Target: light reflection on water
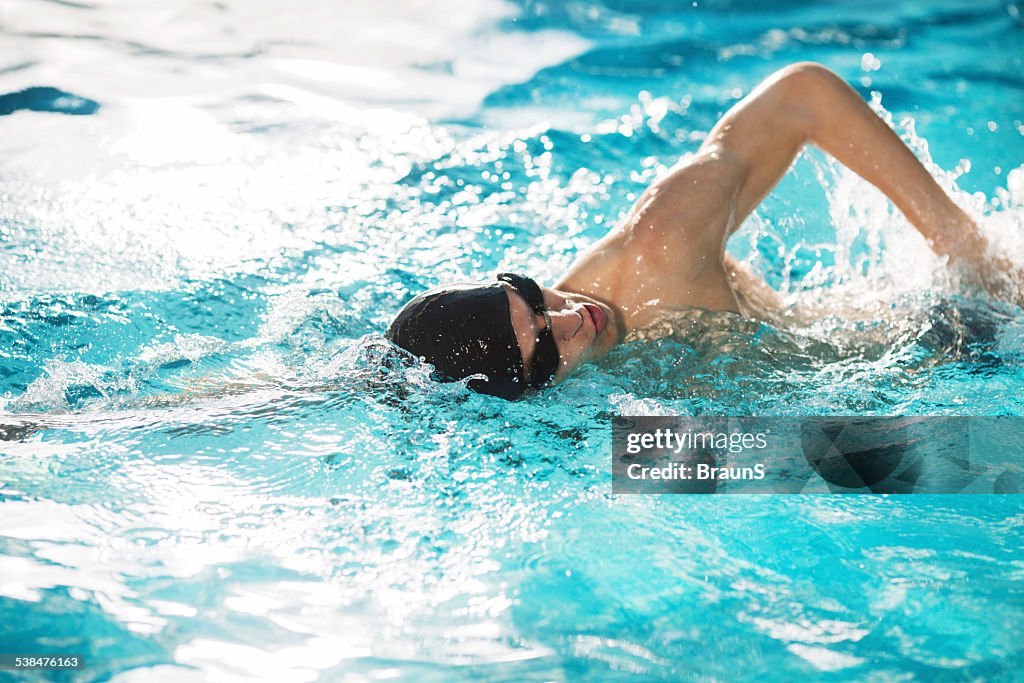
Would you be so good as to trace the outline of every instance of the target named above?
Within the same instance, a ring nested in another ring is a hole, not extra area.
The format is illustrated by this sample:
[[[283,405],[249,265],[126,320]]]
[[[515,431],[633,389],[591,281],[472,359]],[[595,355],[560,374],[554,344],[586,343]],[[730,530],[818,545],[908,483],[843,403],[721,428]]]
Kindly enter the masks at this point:
[[[1020,505],[1016,497],[911,498],[612,498],[607,474],[610,414],[1020,414],[1021,310],[964,295],[923,243],[875,191],[810,153],[731,244],[791,300],[794,318],[776,326],[691,311],[663,339],[632,343],[553,390],[512,406],[429,380],[427,370],[392,353],[378,335],[404,300],[426,287],[516,268],[549,281],[609,227],[650,180],[697,144],[721,111],[772,69],[794,59],[821,59],[863,88],[877,88],[899,131],[1012,258],[1024,264],[1021,151],[1013,18],[1001,4],[963,11],[957,3],[844,10],[782,6],[769,13],[724,5],[707,8],[491,3],[249,6],[178,5],[142,22],[134,2],[85,7],[54,3],[14,8],[5,16],[5,42],[25,67],[0,73],[0,94],[46,85],[100,103],[91,117],[22,110],[0,119],[0,405],[8,439],[0,445],[0,651],[76,650],[95,661],[80,679],[333,680],[349,675],[423,680],[538,679],[784,679],[831,670],[849,676],[1004,678],[1021,665]]]

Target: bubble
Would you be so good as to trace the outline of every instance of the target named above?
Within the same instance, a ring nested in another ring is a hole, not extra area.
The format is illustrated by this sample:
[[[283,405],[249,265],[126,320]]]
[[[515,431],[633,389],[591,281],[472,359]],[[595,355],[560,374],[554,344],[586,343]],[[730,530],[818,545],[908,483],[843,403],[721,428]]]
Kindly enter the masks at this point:
[[[882,62],[871,53],[864,53],[862,56],[860,65],[862,70],[866,72],[876,71],[880,69]]]

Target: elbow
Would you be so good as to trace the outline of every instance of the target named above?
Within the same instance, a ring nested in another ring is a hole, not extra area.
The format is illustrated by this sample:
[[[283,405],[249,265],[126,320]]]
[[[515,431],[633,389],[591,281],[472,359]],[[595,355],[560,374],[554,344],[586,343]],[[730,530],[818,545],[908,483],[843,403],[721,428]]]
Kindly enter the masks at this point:
[[[828,68],[818,63],[806,61],[795,63],[785,67],[774,74],[771,79],[780,92],[781,98],[792,120],[800,122],[807,138],[813,140],[823,116],[828,116],[833,105],[838,101],[837,97],[842,90],[849,88],[845,81]]]
[[[810,61],[804,61],[791,64],[781,69],[776,73],[783,78],[795,78],[803,80],[817,79],[818,80],[832,80],[840,78],[831,70],[820,63]]]
[[[803,102],[815,103],[827,98],[838,88],[847,87],[846,83],[834,72],[828,68],[816,62],[798,62],[785,67],[774,74],[772,79],[779,87],[783,88],[788,99],[795,104]]]

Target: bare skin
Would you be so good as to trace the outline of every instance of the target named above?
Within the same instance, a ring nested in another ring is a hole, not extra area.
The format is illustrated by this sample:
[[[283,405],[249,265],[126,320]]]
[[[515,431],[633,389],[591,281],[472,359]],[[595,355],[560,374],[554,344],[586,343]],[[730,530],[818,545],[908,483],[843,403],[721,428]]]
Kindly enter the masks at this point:
[[[725,242],[782,178],[806,143],[816,145],[882,191],[925,238],[932,249],[997,296],[1002,293],[998,272],[1010,264],[986,256],[988,245],[974,221],[946,194],[907,147],[846,82],[821,65],[800,62],[774,73],[721,118],[697,152],[650,185],[620,224],[580,256],[556,284],[543,290],[562,363],[555,381],[562,380],[581,364],[602,357],[629,332],[647,327],[667,313],[693,307],[765,317],[782,307],[778,294],[726,253]],[[546,323],[509,289],[512,317],[526,365],[532,360],[536,337]],[[590,306],[599,306],[607,322],[592,314]]]

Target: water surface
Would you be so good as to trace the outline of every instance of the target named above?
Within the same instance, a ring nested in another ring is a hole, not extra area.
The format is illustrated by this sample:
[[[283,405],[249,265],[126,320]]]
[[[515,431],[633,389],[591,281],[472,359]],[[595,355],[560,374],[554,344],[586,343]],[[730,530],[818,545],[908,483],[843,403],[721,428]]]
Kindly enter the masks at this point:
[[[893,415],[1021,415],[1024,411],[1024,312],[963,290],[879,192],[811,152],[731,241],[729,247],[802,309],[826,312],[782,328],[728,316],[690,314],[659,340],[635,340],[557,388],[512,404],[429,381],[428,369],[402,360],[380,334],[407,298],[436,284],[516,269],[548,282],[605,232],[658,173],[697,147],[719,115],[772,71],[794,60],[820,60],[855,85],[1014,262],[1024,265],[1024,123],[1021,6],[1003,2],[748,3],[552,2],[326,3],[27,2],[5,8],[0,59],[0,404],[7,437],[0,448],[0,651],[84,653],[90,665],[67,680],[790,680],[800,675],[855,680],[1014,680],[1024,665],[1023,506],[1019,496],[825,497],[612,497],[609,417],[614,414]]]

